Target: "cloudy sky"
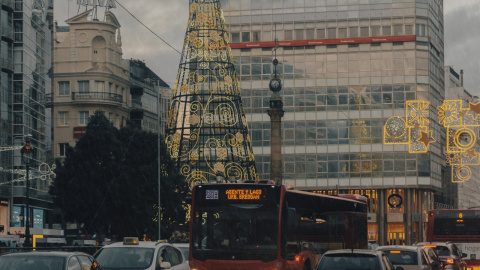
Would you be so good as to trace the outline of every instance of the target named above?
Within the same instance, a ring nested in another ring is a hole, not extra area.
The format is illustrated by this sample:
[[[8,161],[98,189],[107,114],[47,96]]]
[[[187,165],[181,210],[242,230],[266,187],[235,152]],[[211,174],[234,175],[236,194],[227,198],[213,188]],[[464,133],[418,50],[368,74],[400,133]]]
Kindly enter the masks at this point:
[[[117,0],[125,9],[120,6],[112,10],[119,20],[121,25],[124,59],[132,58],[144,60],[146,64],[172,87],[175,82],[180,57],[179,53],[171,48],[136,20],[126,10],[130,12],[159,36],[181,53],[188,15],[188,0]],[[445,53],[445,65],[452,66],[459,73],[462,68],[464,71],[464,86],[471,93],[480,97],[480,0],[444,0]],[[55,10],[54,16],[59,25],[66,25],[64,21],[68,18],[77,15],[79,10],[75,0],[54,0]]]

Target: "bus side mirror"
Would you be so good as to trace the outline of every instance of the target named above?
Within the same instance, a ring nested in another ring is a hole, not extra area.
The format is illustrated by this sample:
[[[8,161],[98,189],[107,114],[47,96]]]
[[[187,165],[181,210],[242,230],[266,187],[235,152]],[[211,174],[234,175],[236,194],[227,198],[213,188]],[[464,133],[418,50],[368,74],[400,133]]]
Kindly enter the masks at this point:
[[[296,223],[296,209],[294,208],[287,208],[287,220],[288,228],[293,229]]]

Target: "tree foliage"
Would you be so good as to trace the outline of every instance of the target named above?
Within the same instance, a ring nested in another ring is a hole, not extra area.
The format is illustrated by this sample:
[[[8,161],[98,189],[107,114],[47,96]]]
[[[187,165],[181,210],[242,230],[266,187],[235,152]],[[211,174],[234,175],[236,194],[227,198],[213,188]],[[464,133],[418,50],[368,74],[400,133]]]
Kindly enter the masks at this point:
[[[83,223],[88,234],[105,233],[109,237],[115,235],[119,237],[130,236],[137,236],[141,237],[145,234],[150,239],[158,239],[158,225],[157,221],[158,205],[158,169],[157,134],[140,130],[132,122],[118,131],[102,113],[97,112],[91,118],[86,132],[77,142],[75,148],[70,147],[67,151],[64,162],[57,161],[56,177],[50,189],[50,193],[54,196],[54,205],[61,210],[65,220],[71,222]],[[164,140],[161,138],[161,164],[162,172],[161,180],[162,238],[168,237],[173,231],[178,230],[185,221],[185,198],[188,190],[184,181],[174,169],[174,165],[167,154]]]

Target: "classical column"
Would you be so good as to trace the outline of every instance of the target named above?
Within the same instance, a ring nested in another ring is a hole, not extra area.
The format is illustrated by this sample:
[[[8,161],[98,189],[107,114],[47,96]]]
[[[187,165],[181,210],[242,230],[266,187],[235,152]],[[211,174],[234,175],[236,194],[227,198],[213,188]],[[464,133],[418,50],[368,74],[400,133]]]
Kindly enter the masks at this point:
[[[271,129],[271,168],[270,179],[275,181],[278,184],[282,184],[282,151],[281,133],[282,135],[281,125],[282,117],[284,116],[283,103],[281,98],[277,93],[273,93],[270,102],[270,109],[267,110],[269,117],[270,115]]]

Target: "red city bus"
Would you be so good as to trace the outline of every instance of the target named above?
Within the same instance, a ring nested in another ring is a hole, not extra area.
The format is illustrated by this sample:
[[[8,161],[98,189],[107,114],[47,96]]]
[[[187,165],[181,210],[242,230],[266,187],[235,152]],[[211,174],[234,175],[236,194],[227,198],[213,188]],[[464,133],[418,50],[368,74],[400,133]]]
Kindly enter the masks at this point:
[[[467,264],[467,270],[480,270],[480,210],[447,209],[443,209],[439,210],[432,210],[429,212],[427,228],[427,242],[452,242],[458,247],[460,256],[464,253],[468,255],[464,259]]]
[[[231,269],[238,270],[247,269],[310,270],[314,268],[324,252],[331,249],[354,248],[366,249],[368,236],[367,227],[367,209],[366,198],[362,196],[346,194],[341,197],[317,194],[310,192],[298,191],[284,185],[251,183],[235,184],[204,184],[195,186],[192,191],[189,264],[192,270],[218,270]]]

